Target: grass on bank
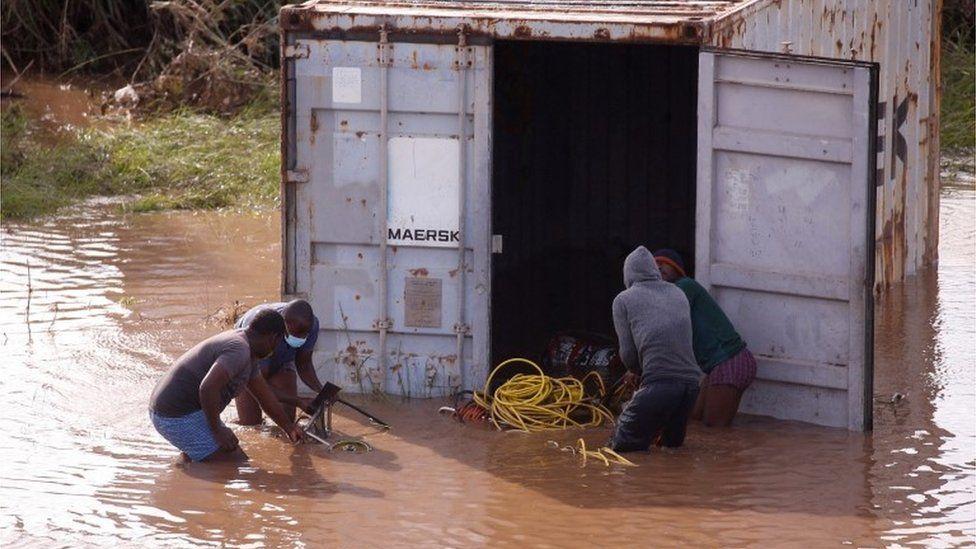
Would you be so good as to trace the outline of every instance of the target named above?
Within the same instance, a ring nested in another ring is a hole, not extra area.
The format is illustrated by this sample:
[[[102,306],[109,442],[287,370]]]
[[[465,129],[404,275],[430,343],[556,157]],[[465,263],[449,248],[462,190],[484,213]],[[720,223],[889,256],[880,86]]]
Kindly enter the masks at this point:
[[[139,195],[123,207],[131,211],[270,205],[277,199],[279,164],[279,118],[276,112],[266,108],[246,109],[231,119],[183,111],[158,116],[141,122],[51,134],[16,107],[5,109],[2,118],[2,154],[0,160],[0,215],[4,219],[24,219],[51,213],[68,204],[92,195]]]
[[[941,107],[941,131],[940,142],[943,151],[947,153],[972,155],[972,150],[976,145],[976,70],[976,50],[971,36],[964,36],[961,32],[954,36],[945,36],[943,40],[942,65],[942,75],[943,93]]]

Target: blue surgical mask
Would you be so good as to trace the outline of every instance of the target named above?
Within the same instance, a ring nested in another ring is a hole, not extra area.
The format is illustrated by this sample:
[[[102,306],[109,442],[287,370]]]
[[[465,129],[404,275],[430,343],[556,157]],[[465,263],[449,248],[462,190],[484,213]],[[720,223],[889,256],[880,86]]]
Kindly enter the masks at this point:
[[[287,334],[285,340],[289,347],[297,349],[301,347],[306,343],[307,338],[301,338],[294,336],[290,334]]]

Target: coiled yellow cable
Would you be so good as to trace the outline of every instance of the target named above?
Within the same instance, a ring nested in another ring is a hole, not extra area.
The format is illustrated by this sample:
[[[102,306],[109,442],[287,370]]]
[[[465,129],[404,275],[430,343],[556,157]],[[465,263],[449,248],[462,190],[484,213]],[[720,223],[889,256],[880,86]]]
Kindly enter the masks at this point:
[[[490,421],[500,429],[507,427],[526,432],[533,432],[571,428],[586,428],[600,426],[605,421],[613,423],[612,414],[599,402],[588,400],[585,394],[585,383],[591,376],[595,378],[600,388],[600,397],[604,396],[606,391],[602,378],[594,372],[590,372],[581,380],[573,378],[554,378],[546,375],[536,363],[524,358],[511,358],[499,364],[487,378],[483,393],[474,392],[473,400],[489,412]],[[537,374],[517,374],[496,389],[493,395],[489,393],[492,380],[499,371],[512,363],[524,363],[536,370]]]

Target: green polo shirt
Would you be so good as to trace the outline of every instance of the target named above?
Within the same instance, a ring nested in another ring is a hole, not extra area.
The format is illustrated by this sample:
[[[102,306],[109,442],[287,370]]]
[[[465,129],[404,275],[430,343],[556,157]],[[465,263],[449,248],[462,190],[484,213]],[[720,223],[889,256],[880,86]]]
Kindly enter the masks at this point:
[[[674,283],[684,292],[690,304],[693,335],[693,348],[696,360],[703,372],[708,373],[717,365],[729,359],[747,346],[735,329],[731,322],[710,294],[692,278],[684,277]]]

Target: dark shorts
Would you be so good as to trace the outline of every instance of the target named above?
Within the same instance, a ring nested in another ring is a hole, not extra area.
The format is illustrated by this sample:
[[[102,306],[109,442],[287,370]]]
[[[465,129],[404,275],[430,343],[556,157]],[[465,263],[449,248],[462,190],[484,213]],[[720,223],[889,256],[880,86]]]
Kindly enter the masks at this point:
[[[685,381],[660,380],[641,386],[627,403],[620,416],[611,444],[612,449],[622,452],[647,450],[655,439],[660,435],[662,446],[677,447],[682,445],[685,437],[687,423],[697,398],[699,390],[698,383]]]
[[[717,385],[730,385],[742,391],[749,387],[756,377],[757,365],[755,358],[747,348],[743,348],[740,352],[729,359],[716,365],[703,382],[702,386]]]

